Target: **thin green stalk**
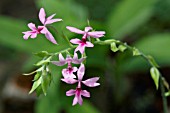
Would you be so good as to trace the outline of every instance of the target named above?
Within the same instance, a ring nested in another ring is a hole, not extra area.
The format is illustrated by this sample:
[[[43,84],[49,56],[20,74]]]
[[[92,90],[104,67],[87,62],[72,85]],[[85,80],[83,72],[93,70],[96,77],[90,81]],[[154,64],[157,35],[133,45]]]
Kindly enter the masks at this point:
[[[160,79],[161,77],[160,82],[160,86],[162,98],[163,104],[163,109],[164,113],[168,113],[168,108],[167,99],[165,95],[165,88],[163,82],[162,76],[160,73]],[[124,45],[122,46],[128,47],[126,48],[132,51],[133,51],[134,47],[132,47],[128,45],[125,43],[121,42],[117,40],[111,39],[112,40],[107,40],[103,41],[97,40],[98,41],[94,42],[95,44],[104,45],[110,45],[111,43],[115,43],[119,45]],[[139,51],[141,57],[145,59],[152,67],[159,67],[155,61],[152,57],[144,54],[143,52]],[[152,59],[154,61],[151,61],[151,57]]]
[[[161,74],[160,77],[161,78],[160,81],[160,86],[162,98],[163,104],[163,109],[164,113],[168,113],[168,106],[167,99],[165,95],[165,88],[163,84],[163,79]]]

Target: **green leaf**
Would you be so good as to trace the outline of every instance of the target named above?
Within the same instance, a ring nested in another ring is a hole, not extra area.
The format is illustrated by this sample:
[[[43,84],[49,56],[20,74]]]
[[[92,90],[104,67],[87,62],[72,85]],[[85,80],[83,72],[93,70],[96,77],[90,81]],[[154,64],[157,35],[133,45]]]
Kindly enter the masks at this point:
[[[32,81],[36,81],[41,77],[41,73],[39,72],[38,71],[34,77],[34,80]]]
[[[158,0],[140,0],[142,1],[136,0],[122,0],[117,6],[117,7],[113,8],[116,10],[113,10],[108,18],[107,26],[108,30],[109,36],[113,36],[117,38],[117,39],[121,39],[125,36],[129,34],[139,27],[141,25],[147,21],[152,15],[153,11],[153,9],[154,3]]]
[[[121,52],[124,52],[127,48],[127,47],[123,45],[119,45],[118,48]]]
[[[118,49],[115,42],[112,42],[110,46],[111,46],[111,50],[114,52],[116,52],[120,49]]]
[[[50,54],[46,51],[40,51],[42,52],[35,53],[33,54],[42,58],[43,58],[49,55]]]
[[[42,74],[42,79],[41,84],[44,95],[46,96],[48,87],[50,86],[51,80],[51,74],[50,73],[46,73],[46,72]]]
[[[170,91],[169,91],[165,93],[166,98],[167,97],[170,96]]]
[[[137,56],[141,55],[140,51],[136,48],[134,46],[133,51],[133,56]]]
[[[42,93],[43,95],[43,91],[41,85],[39,85],[36,89],[36,95],[39,97]]]
[[[160,75],[159,71],[156,67],[152,67],[150,70],[151,76],[154,81],[155,85],[156,85],[156,89],[158,89],[159,85],[159,79]]]
[[[148,57],[150,64],[151,64],[156,67],[160,67],[159,66],[156,62],[154,58],[152,56],[148,55],[147,57]]]
[[[34,81],[32,88],[29,93],[30,95],[41,83],[41,81],[42,77],[41,77],[36,81]]]

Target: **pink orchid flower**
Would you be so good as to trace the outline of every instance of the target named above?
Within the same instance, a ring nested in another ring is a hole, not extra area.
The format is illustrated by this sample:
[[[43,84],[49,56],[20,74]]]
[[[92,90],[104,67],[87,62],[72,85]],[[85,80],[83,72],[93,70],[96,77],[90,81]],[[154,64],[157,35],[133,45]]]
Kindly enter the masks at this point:
[[[77,67],[72,67],[71,63],[76,64],[80,64],[86,59],[84,57],[79,59],[78,58],[77,53],[74,53],[74,55],[72,59],[68,54],[65,60],[61,53],[60,52],[59,57],[59,61],[52,61],[52,63],[58,66],[62,66],[66,64],[68,64],[67,68],[62,70],[63,77],[66,78],[76,78],[76,76],[72,73],[77,71]]]
[[[72,89],[66,92],[67,97],[68,96],[72,96],[75,95],[75,97],[74,97],[72,105],[74,106],[75,105],[78,103],[81,105],[83,104],[83,100],[81,96],[88,97],[90,97],[90,93],[86,90],[82,90],[81,88],[76,88],[76,90]]]
[[[78,83],[78,87],[81,88],[81,83],[83,83],[85,85],[89,87],[95,87],[100,85],[101,84],[96,82],[99,80],[99,77],[95,77],[82,81],[85,71],[85,68],[84,64],[81,64],[77,72],[78,80],[76,80],[73,78],[65,78],[61,79],[62,81],[68,84],[71,84]]]
[[[88,32],[93,29],[91,28],[93,27],[85,27],[85,30],[83,31],[74,27],[67,26],[66,28],[72,32],[79,34],[82,34],[83,35],[82,40],[75,38],[76,39],[71,39],[70,42],[74,44],[78,44],[79,45],[75,50],[75,52],[80,51],[81,54],[83,54],[85,50],[85,47],[94,47],[94,46],[91,42],[87,41],[87,39],[88,37],[99,38],[104,36],[105,32],[103,31],[94,31]]]
[[[42,26],[38,26],[38,28],[36,28],[35,24],[31,23],[29,23],[28,26],[32,31],[29,31],[23,32],[24,36],[23,37],[26,41],[29,37],[34,38],[38,37],[37,36],[38,33],[39,35],[44,27]]]
[[[26,41],[29,37],[34,38],[36,38],[37,34],[45,34],[46,38],[50,41],[55,44],[57,44],[56,40],[55,39],[51,33],[49,31],[46,26],[47,25],[51,24],[55,22],[62,21],[62,19],[54,19],[52,18],[56,15],[54,14],[46,18],[46,14],[44,8],[41,8],[39,14],[39,19],[43,25],[44,26],[38,26],[38,28],[35,27],[35,24],[31,23],[28,24],[28,27],[33,31],[29,31],[23,32],[24,36],[23,37]]]
[[[88,91],[84,90],[81,89],[81,83],[82,83],[89,87],[95,87],[100,85],[100,83],[96,83],[99,79],[99,77],[95,77],[88,79],[84,81],[82,81],[84,75],[85,69],[84,64],[81,64],[81,65],[78,70],[77,72],[78,78],[78,80],[76,80],[73,78],[68,78],[60,79],[63,81],[69,84],[73,84],[77,82],[78,82],[78,86],[77,86],[76,90],[72,89],[66,92],[66,95],[69,96],[75,95],[74,99],[73,100],[73,104],[71,105],[74,105],[78,103],[81,105],[82,105],[83,101],[82,97],[80,96],[89,97],[90,97],[90,93]]]

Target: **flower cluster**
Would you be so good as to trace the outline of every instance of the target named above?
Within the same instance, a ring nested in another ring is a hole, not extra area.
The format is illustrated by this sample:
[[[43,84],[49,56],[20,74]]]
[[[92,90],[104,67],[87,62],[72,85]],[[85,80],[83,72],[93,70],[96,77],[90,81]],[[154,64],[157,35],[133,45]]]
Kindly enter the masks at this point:
[[[83,80],[83,76],[85,75],[85,66],[83,63],[86,59],[83,54],[85,53],[85,47],[94,47],[94,45],[91,41],[90,38],[99,38],[104,36],[106,32],[102,31],[93,31],[92,27],[88,26],[89,27],[85,27],[84,31],[76,28],[74,27],[67,26],[66,28],[70,31],[75,33],[83,35],[81,40],[77,38],[71,39],[70,42],[74,44],[78,44],[78,45],[74,51],[74,54],[72,58],[70,54],[67,50],[66,54],[67,54],[65,59],[61,53],[58,54],[59,61],[50,61],[50,60],[52,56],[51,55],[48,59],[47,57],[44,58],[45,60],[40,61],[39,65],[45,65],[45,68],[49,62],[58,66],[62,66],[67,65],[67,68],[62,69],[62,72],[63,78],[60,80],[68,84],[73,84],[77,83],[77,87],[66,92],[66,95],[69,96],[75,95],[74,100],[73,98],[73,103],[72,105],[79,103],[81,106],[83,102],[82,96],[86,97],[90,97],[90,93],[86,90],[83,90],[82,88],[82,84],[89,87],[95,87],[100,85],[101,84],[96,82],[99,80],[99,77],[95,77],[87,79],[88,80]],[[23,32],[24,36],[22,37],[27,40],[29,37],[34,38],[36,38],[37,34],[44,34],[48,40],[55,44],[57,44],[56,40],[55,39],[52,34],[51,34],[47,28],[47,25],[51,24],[55,22],[62,21],[62,19],[54,19],[52,18],[56,15],[54,14],[46,18],[46,14],[43,8],[41,8],[39,14],[39,19],[43,25],[36,28],[35,24],[31,23],[28,24],[28,27],[32,30],[30,31]],[[79,51],[82,57],[80,58],[78,58],[78,51]],[[76,67],[71,64],[81,65],[79,67],[79,68]],[[43,52],[41,52],[41,54],[43,53],[43,55],[47,55],[49,53]],[[38,86],[34,85],[36,86],[31,90],[34,91]]]

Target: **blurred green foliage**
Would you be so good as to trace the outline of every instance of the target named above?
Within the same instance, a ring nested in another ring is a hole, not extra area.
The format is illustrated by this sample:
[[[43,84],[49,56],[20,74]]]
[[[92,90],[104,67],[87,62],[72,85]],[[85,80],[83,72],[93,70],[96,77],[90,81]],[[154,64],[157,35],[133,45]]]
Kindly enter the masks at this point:
[[[167,13],[163,12],[165,8],[168,13],[170,10],[170,8],[168,4],[170,4],[169,0],[162,1],[160,0],[131,0],[111,1],[113,0],[102,1],[88,0],[88,2],[84,3],[84,0],[80,0],[81,5],[73,0],[37,0],[36,5],[38,9],[44,7],[48,15],[56,13],[56,17],[62,18],[65,21],[53,25],[57,29],[58,33],[57,33],[52,29],[50,29],[56,38],[59,43],[58,46],[52,44],[46,40],[44,36],[40,35],[35,39],[28,39],[26,42],[22,37],[22,32],[28,30],[26,21],[3,16],[0,17],[0,44],[8,48],[16,49],[16,51],[26,53],[29,57],[26,62],[24,67],[24,71],[29,71],[33,69],[32,64],[39,60],[30,54],[37,52],[44,50],[51,52],[55,52],[63,49],[67,47],[66,41],[62,38],[60,33],[63,32],[70,38],[80,36],[70,32],[65,29],[66,25],[73,26],[82,29],[87,25],[87,20],[90,18],[94,19],[89,23],[93,26],[92,27],[98,30],[106,30],[107,36],[106,38],[118,38],[116,39],[131,41],[134,34],[138,34],[136,40],[131,42],[135,47],[147,54],[153,55],[161,66],[170,66],[170,52],[167,51],[170,50],[170,37],[169,30],[163,28],[161,23],[169,24],[165,26],[170,28],[170,22],[168,21],[170,17]],[[122,101],[127,90],[124,86],[129,87],[124,80],[123,76],[127,72],[131,73],[135,71],[148,69],[146,62],[139,58],[132,58],[132,54],[125,50],[125,53],[120,53],[116,54],[113,60],[115,59],[116,63],[113,63],[108,60],[111,56],[110,52],[109,47],[95,46],[94,48],[87,50],[87,67],[90,68],[92,67],[98,69],[98,68],[104,71],[108,71],[107,67],[111,66],[116,67],[110,72],[114,77],[112,78],[116,80],[111,84],[120,84],[124,81],[123,86],[120,85],[119,90],[117,90],[115,98],[119,96]],[[36,113],[58,113],[66,110],[67,113],[75,113],[76,111],[82,113],[99,113],[99,111],[94,107],[92,103],[85,101],[83,106],[79,107],[79,106],[72,107],[71,104],[72,100],[67,98],[61,93],[65,91],[60,87],[60,83],[61,69],[57,69],[55,66],[51,66],[53,72],[53,76],[54,80],[48,92],[46,97],[40,98],[37,102],[35,109]],[[153,31],[157,31],[160,33],[149,32],[149,34],[143,36],[139,33],[146,30],[148,34],[148,30]],[[160,26],[161,30],[154,30],[160,28],[155,28],[151,27],[154,23],[151,23],[156,21]],[[107,4],[113,4],[114,7],[104,8],[108,6]],[[95,17],[95,13],[99,15]],[[36,18],[38,21],[38,14]]]

